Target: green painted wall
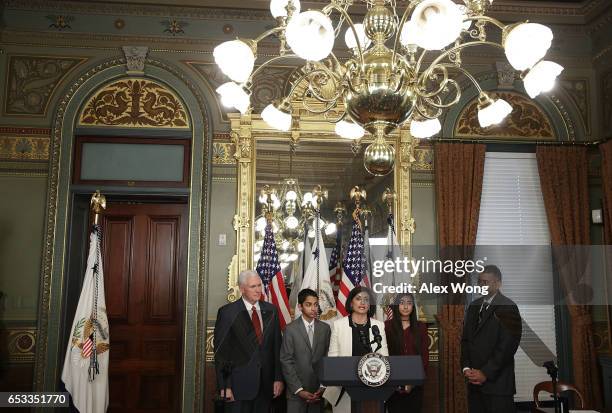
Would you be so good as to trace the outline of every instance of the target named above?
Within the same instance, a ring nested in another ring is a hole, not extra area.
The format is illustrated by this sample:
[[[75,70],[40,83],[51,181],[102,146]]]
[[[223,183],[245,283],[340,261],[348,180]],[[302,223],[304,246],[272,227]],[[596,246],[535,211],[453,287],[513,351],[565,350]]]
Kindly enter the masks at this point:
[[[37,319],[39,283],[39,277],[41,264],[42,236],[44,229],[45,204],[47,185],[47,177],[7,176],[0,173],[0,289],[5,295],[4,301],[5,306],[1,316],[4,320],[19,321],[32,321]]]

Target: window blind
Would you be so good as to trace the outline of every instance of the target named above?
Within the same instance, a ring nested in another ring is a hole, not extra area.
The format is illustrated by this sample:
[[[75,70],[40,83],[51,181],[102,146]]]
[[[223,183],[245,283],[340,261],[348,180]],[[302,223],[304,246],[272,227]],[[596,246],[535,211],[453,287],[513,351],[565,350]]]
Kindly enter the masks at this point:
[[[484,176],[477,236],[476,257],[487,256],[487,264],[496,264],[502,272],[502,293],[518,303],[522,318],[534,334],[523,328],[523,336],[520,347],[515,356],[515,362],[517,391],[515,401],[531,401],[533,386],[540,381],[550,380],[541,364],[545,358],[556,354],[555,320],[553,302],[553,276],[549,232],[535,154],[525,153],[487,152],[485,159]]]

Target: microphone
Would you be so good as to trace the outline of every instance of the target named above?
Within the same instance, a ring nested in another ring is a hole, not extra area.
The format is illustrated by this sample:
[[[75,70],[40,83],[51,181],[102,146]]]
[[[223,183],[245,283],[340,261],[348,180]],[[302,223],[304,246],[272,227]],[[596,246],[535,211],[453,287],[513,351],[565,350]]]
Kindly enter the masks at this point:
[[[377,346],[374,352],[378,351],[382,346],[382,336],[380,333],[379,327],[376,325],[372,325],[372,331],[374,338],[375,339],[371,342],[377,344]]]

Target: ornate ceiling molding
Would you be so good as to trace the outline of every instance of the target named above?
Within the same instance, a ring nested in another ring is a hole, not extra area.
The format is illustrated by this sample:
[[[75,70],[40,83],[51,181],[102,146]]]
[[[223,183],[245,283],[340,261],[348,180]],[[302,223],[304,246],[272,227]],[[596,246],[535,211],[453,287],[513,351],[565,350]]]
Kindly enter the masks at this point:
[[[56,12],[70,10],[71,15],[80,13],[118,16],[123,15],[190,18],[212,20],[220,20],[273,21],[269,13],[267,1],[251,1],[248,9],[241,8],[241,2],[206,1],[186,6],[176,6],[176,1],[164,0],[158,0],[156,4],[144,3],[140,4],[136,3],[128,4],[117,2],[97,3],[87,2],[40,0],[4,0],[5,8],[27,10]],[[607,0],[586,0],[580,3],[554,2],[545,3],[539,2],[533,4],[529,2],[496,0],[491,9],[491,15],[503,19],[504,15],[524,15],[530,18],[548,16],[570,18],[574,17],[580,19],[575,24],[582,24],[589,21],[588,17],[596,17],[598,11],[607,6]],[[330,0],[313,0],[306,2],[305,7],[309,4],[315,7],[319,7]],[[227,8],[221,6],[226,4]]]

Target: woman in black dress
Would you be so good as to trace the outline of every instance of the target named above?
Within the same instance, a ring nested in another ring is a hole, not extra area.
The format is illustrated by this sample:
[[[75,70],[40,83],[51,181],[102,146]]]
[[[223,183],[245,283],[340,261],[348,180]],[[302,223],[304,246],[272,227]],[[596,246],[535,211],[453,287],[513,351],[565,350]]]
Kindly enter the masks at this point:
[[[411,355],[421,355],[424,371],[427,372],[429,357],[427,327],[424,323],[419,322],[417,318],[417,312],[413,295],[407,293],[396,296],[392,308],[393,317],[385,322],[385,330],[390,356]],[[423,385],[414,386],[406,385],[397,390],[387,402],[386,406],[389,413],[418,413],[422,412],[423,390]]]

